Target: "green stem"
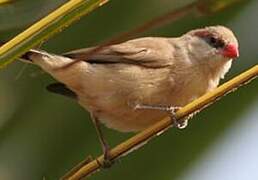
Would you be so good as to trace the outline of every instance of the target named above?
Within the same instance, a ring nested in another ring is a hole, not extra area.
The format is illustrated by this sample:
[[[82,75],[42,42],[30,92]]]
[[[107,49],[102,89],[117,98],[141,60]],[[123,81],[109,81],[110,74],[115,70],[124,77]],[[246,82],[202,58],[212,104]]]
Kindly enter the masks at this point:
[[[12,62],[24,53],[42,41],[47,39],[55,33],[59,32],[66,27],[76,20],[77,20],[82,16],[92,11],[107,2],[109,0],[71,0],[66,3],[45,17],[43,18],[15,37],[1,47],[0,48],[0,69],[4,67]]]

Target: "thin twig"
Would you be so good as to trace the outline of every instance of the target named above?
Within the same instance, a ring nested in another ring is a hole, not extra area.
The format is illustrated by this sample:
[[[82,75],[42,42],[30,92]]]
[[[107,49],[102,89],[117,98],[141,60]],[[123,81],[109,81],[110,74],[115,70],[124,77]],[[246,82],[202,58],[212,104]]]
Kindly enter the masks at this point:
[[[183,118],[201,111],[203,109],[214,103],[217,100],[229,93],[232,92],[241,86],[247,84],[258,76],[258,65],[255,66],[246,71],[220,86],[215,90],[204,95],[192,102],[185,106],[181,109],[176,112],[176,118],[179,119]],[[152,126],[134,136],[118,145],[110,151],[110,156],[112,160],[114,160],[126,155],[131,152],[137,149],[145,144],[151,139],[156,136],[164,132],[170,127],[172,127],[172,120],[168,117],[158,122]],[[85,164],[75,171],[74,171],[64,178],[60,179],[71,180],[78,180],[91,174],[95,172],[100,169],[100,165],[103,161],[103,154],[96,159],[92,161],[87,164]]]
[[[69,177],[70,177],[75,173],[82,167],[87,164],[91,162],[93,159],[91,156],[88,156],[87,158],[78,164],[74,167],[66,174],[61,178],[64,179],[69,179]]]

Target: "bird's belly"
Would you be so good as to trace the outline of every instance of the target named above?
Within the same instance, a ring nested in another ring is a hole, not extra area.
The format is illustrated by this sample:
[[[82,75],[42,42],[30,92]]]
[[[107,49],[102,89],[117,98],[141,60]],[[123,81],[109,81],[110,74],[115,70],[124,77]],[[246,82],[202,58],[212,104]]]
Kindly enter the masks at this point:
[[[165,117],[168,115],[166,112],[162,112],[158,110],[149,110],[135,109],[135,104],[156,105],[170,105],[174,106],[173,101],[169,101],[170,97],[166,94],[160,93],[154,93],[148,92],[148,88],[144,91],[140,90],[134,90],[129,88],[123,88],[123,90],[107,89],[108,88],[106,85],[103,92],[98,91],[97,95],[93,97],[88,97],[84,91],[79,99],[79,103],[86,109],[92,113],[102,121],[106,126],[116,130],[125,132],[142,130]]]
[[[94,105],[94,110],[88,107],[89,106],[85,107],[87,110],[91,109],[96,117],[98,117],[102,123],[103,123],[108,127],[119,131],[126,132],[138,131],[142,130],[146,128],[165,117],[168,116],[168,113],[157,110],[148,110],[136,109],[128,104],[124,103],[123,105],[119,104],[121,105],[110,104],[110,106],[106,106],[105,104],[104,108],[100,103],[98,106]],[[79,103],[83,106],[85,106],[85,104]],[[100,107],[97,110],[96,107]]]
[[[189,79],[182,81],[182,77],[170,78],[173,80],[164,79],[161,81],[154,78],[157,77],[161,77],[157,75],[147,81],[145,77],[143,82],[137,75],[134,79],[128,79],[128,75],[123,79],[119,78],[123,75],[112,73],[112,76],[101,76],[97,82],[88,78],[88,84],[78,92],[79,96],[79,103],[86,109],[99,118],[102,123],[111,128],[121,131],[137,131],[142,130],[165,117],[169,114],[158,110],[143,110],[139,109],[135,110],[134,108],[136,104],[152,105],[153,106],[157,105],[174,106],[184,106],[196,98],[204,94],[209,88],[209,84],[205,81],[199,78],[190,77]]]
[[[116,92],[108,90],[99,95],[91,98],[87,97],[83,98],[78,102],[84,107],[91,112],[100,119],[100,121],[110,128],[125,132],[135,131],[139,131],[144,129],[168,116],[169,114],[166,112],[158,110],[148,110],[136,109],[134,108],[136,104],[152,105],[153,106],[157,105],[172,106],[179,106],[181,107],[203,94],[206,88],[199,88],[201,87],[196,85],[196,87],[192,85],[181,88],[174,91],[169,91],[158,92],[148,96],[141,99],[134,98],[130,99],[131,94],[123,92],[111,94],[108,92]]]

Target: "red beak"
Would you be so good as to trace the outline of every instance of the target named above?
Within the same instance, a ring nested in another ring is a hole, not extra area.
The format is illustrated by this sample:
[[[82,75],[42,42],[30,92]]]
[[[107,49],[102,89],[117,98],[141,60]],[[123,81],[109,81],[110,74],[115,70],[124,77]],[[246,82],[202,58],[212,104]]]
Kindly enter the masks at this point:
[[[223,56],[229,58],[235,58],[239,57],[239,51],[237,46],[233,44],[228,44],[228,46],[227,44],[223,50]]]

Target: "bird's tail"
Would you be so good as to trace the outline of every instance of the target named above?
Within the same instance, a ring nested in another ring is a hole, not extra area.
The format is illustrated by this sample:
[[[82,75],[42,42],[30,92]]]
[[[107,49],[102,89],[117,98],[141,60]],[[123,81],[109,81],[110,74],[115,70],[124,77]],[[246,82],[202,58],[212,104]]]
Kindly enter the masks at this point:
[[[43,51],[38,50],[34,49],[32,49],[30,50],[21,56],[19,59],[27,63],[32,63],[32,59],[30,58],[33,56],[39,56],[43,55]],[[0,41],[0,46],[4,45],[6,42],[2,41]]]
[[[36,57],[40,59],[42,59],[42,57],[47,53],[41,50],[32,49],[30,50],[24,54],[19,58],[20,60],[26,63],[33,63],[33,60],[35,60],[35,56]]]
[[[52,71],[50,70],[55,69],[66,66],[67,65],[74,61],[73,59],[67,57],[49,53],[45,51],[37,49],[31,49],[25,53],[21,56],[18,58],[22,61],[26,63],[30,63],[35,64],[39,66],[47,71]],[[0,46],[5,43],[1,42],[0,41]]]

